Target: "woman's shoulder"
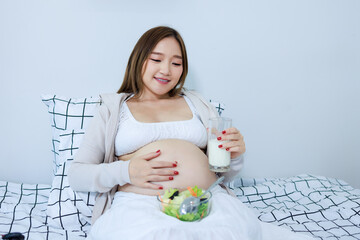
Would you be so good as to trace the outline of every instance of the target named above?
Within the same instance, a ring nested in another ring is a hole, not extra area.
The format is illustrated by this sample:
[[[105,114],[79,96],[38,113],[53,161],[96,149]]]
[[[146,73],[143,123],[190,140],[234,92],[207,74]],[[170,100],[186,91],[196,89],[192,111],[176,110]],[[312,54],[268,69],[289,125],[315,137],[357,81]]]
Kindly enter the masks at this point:
[[[184,89],[182,92],[182,94],[189,98],[194,104],[202,103],[203,104],[208,105],[208,102],[198,91],[194,90],[190,90]]]
[[[190,98],[197,98],[203,100],[204,100],[204,98],[199,92],[195,90],[183,89],[181,93],[181,94],[186,96]]]
[[[100,96],[101,100],[105,102],[113,101],[118,100],[124,97],[126,97],[132,94],[128,93],[101,93]]]
[[[185,96],[189,98],[190,100],[194,105],[202,119],[204,118],[208,118],[216,116],[216,112],[217,112],[214,106],[202,96],[199,92],[192,90],[183,90],[182,92]]]
[[[104,105],[110,108],[117,106],[129,96],[132,94],[126,93],[103,93],[101,94],[100,95],[101,105]]]
[[[100,105],[98,109],[100,115],[104,117],[102,118],[105,118],[111,114],[115,114],[116,115],[119,111],[119,107],[130,94],[126,93],[119,93],[121,94],[115,93],[102,93],[104,94],[99,94],[100,100]]]

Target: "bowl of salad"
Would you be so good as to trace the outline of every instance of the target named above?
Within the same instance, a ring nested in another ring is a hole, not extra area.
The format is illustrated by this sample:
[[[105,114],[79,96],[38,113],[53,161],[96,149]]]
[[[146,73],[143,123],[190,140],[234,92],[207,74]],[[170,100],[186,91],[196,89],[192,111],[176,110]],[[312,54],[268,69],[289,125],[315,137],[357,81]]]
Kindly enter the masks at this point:
[[[191,196],[195,196],[196,197],[201,195],[206,191],[196,186],[194,187],[188,187],[188,189],[184,191],[180,191],[174,188],[167,189],[163,195],[158,195],[157,197],[159,204],[160,210],[166,214],[170,216],[174,217],[182,221],[186,221],[190,222],[195,221],[199,221],[204,218],[210,213],[211,207],[211,201],[212,195],[210,191],[205,195],[201,197],[200,202],[197,209],[197,212],[193,213],[181,214],[179,210],[182,202],[187,198]]]

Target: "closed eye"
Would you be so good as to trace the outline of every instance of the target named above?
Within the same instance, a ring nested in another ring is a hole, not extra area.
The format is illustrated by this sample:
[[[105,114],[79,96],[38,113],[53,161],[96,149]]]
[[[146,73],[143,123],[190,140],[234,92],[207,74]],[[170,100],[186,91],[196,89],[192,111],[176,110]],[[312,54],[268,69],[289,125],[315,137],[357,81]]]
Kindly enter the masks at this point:
[[[181,64],[177,63],[173,63],[173,65],[177,66],[181,66]]]
[[[161,60],[151,58],[149,59],[155,62],[161,62]]]

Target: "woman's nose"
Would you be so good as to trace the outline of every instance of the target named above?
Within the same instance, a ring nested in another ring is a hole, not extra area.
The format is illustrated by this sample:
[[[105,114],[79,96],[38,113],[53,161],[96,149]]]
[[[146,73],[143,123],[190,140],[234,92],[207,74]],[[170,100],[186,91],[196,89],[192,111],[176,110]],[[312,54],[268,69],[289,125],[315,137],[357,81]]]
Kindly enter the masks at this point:
[[[170,75],[171,71],[170,68],[169,63],[165,63],[165,61],[161,66],[160,72],[165,75]]]

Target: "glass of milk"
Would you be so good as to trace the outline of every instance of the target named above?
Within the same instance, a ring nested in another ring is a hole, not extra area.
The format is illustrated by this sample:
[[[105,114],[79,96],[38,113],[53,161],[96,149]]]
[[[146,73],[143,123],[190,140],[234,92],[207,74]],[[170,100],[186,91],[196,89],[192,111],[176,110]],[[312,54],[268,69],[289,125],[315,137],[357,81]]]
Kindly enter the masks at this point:
[[[226,130],[228,128],[232,126],[232,121],[230,118],[218,117],[209,119],[208,138],[208,144],[207,149],[208,153],[209,167],[211,171],[218,172],[225,172],[229,171],[230,167],[230,152],[227,151],[218,147],[220,145],[222,145],[228,141],[217,140],[222,135],[222,131]]]

